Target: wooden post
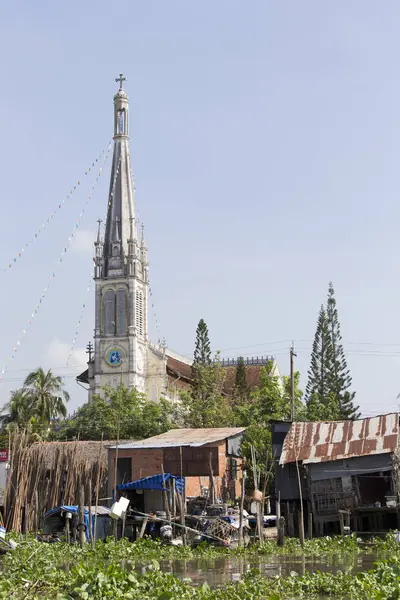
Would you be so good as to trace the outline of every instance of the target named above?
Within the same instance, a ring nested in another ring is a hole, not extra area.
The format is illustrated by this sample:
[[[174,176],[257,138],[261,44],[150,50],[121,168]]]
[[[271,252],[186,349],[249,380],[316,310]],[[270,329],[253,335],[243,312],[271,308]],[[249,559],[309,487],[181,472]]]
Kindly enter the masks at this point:
[[[258,511],[259,531],[259,542],[261,547],[263,547],[264,541],[264,521],[263,506],[263,502],[260,502],[258,506]]]
[[[98,458],[97,464],[97,468],[96,491],[95,509],[94,522],[94,530],[93,534],[94,544],[95,544],[97,536],[97,517],[99,497],[100,479],[100,471],[101,457],[103,446],[103,432],[101,436],[101,441]]]
[[[175,496],[176,485],[175,478],[172,478],[171,481],[171,497],[172,516],[175,520],[176,514],[176,494]]]
[[[92,512],[92,482],[90,477],[89,476],[88,487],[88,492],[89,500],[88,504],[89,518],[89,537],[92,550],[94,547],[93,529]]]
[[[241,490],[240,506],[239,519],[239,547],[243,546],[243,519],[245,491],[245,471],[242,471]]]
[[[167,521],[171,521],[171,515],[169,505],[167,488],[166,490],[165,485],[165,481],[164,466],[162,462],[161,466],[162,472],[162,480],[163,492],[162,490],[163,497],[163,501],[164,509],[166,513],[166,517]]]
[[[295,410],[294,377],[294,357],[297,356],[294,351],[294,345],[292,342],[292,345],[290,349],[290,386],[291,408],[291,421],[293,422],[295,419]]]
[[[303,501],[301,481],[300,475],[300,471],[299,467],[298,460],[296,460],[296,464],[298,483],[299,489],[300,503],[299,526],[299,533],[300,543],[303,548],[304,546],[304,518]]]
[[[216,499],[215,496],[215,486],[213,474],[212,463],[212,454],[210,451],[209,456],[209,462],[210,478],[210,482],[209,486],[210,490],[210,504],[215,504]]]
[[[35,501],[34,499],[35,513],[35,535],[37,535],[39,527],[39,496],[37,488],[35,488],[34,495]]]
[[[143,520],[139,535],[139,539],[142,539],[145,532],[148,521],[148,516],[145,516]]]
[[[284,517],[280,517],[278,527],[278,535],[277,544],[282,547],[284,546],[285,538],[285,519]]]
[[[339,518],[340,528],[340,532],[343,537],[344,534],[344,516],[342,511],[339,511]]]
[[[79,493],[78,516],[79,537],[79,541],[82,548],[86,541],[86,535],[84,529],[84,486],[81,484],[79,487]]]
[[[186,482],[183,481],[183,464],[182,447],[180,447],[180,469],[181,487],[182,487],[180,499],[180,514],[182,529],[182,537],[183,545],[186,545],[186,531],[185,514],[186,508],[185,495],[186,497],[185,490]]]
[[[313,526],[313,517],[312,512],[309,512],[308,515],[308,539],[311,540],[312,540],[313,534],[313,530],[312,532]]]
[[[65,529],[66,543],[69,544],[70,544],[70,521],[71,520],[67,519],[65,521]]]
[[[122,530],[121,539],[123,539],[125,535],[126,517],[126,511],[124,511],[122,521]]]

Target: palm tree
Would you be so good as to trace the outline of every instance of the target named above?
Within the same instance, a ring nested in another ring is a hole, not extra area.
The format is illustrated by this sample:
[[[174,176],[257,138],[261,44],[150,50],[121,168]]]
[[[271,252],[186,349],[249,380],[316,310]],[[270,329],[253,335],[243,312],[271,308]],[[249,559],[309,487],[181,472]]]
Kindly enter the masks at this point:
[[[63,389],[63,381],[61,377],[54,375],[50,369],[46,374],[42,368],[38,368],[37,370],[30,373],[25,380],[24,385],[24,391],[31,397],[34,409],[34,414],[49,424],[55,418],[59,416],[67,417],[67,410],[65,404],[70,398],[68,392]]]
[[[8,424],[12,424],[20,429],[29,429],[33,419],[34,419],[35,410],[33,405],[32,398],[26,390],[22,389],[11,391],[11,398],[4,408],[7,413],[6,421]]]

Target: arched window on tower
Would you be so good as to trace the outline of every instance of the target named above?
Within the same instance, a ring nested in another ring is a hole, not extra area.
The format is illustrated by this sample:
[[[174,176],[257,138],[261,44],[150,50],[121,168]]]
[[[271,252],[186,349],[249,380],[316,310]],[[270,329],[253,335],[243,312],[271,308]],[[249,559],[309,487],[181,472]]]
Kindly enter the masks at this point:
[[[127,329],[127,322],[126,299],[126,294],[125,289],[117,289],[116,303],[117,325],[117,335],[126,335]]]
[[[115,332],[115,294],[113,290],[107,290],[104,295],[104,329],[106,335],[113,335]]]
[[[118,135],[122,135],[126,133],[125,126],[126,120],[125,109],[119,109],[117,113],[117,133]]]
[[[138,290],[136,292],[136,309],[135,313],[136,317],[136,324],[137,332],[139,335],[143,336],[144,330],[144,323],[143,300],[143,295],[142,291]]]

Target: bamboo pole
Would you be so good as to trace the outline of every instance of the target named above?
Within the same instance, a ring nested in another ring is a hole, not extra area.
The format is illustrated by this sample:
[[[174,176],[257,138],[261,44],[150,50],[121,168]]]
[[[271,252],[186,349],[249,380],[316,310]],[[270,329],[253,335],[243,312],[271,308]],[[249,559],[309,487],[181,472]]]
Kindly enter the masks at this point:
[[[94,525],[93,544],[93,548],[96,541],[97,533],[97,517],[99,497],[100,477],[100,469],[101,469],[100,465],[101,457],[103,446],[103,432],[101,436],[101,441],[98,458],[97,467],[96,490],[95,512]]]
[[[181,509],[180,512],[181,524],[183,528],[182,533],[182,537],[183,545],[186,545],[187,538],[186,534],[185,523],[186,502],[185,501],[185,492],[186,480],[184,483],[183,476],[183,463],[182,448],[180,445],[180,472],[181,486],[180,505]]]
[[[299,488],[300,500],[300,504],[299,527],[299,533],[300,543],[303,548],[304,546],[304,518],[303,501],[301,481],[300,475],[300,471],[298,461],[296,458],[296,465],[298,482]]]
[[[210,451],[209,456],[209,461],[210,481],[210,502],[211,504],[215,504],[216,500],[216,496],[215,483],[213,474],[212,461],[212,454]]]
[[[92,482],[91,477],[89,477],[88,484],[88,492],[89,500],[88,504],[89,520],[89,537],[92,550],[94,547],[93,531],[92,510]]]
[[[79,527],[79,538],[80,546],[83,547],[86,541],[86,537],[84,529],[84,502],[85,504],[84,495],[84,487],[81,483],[79,493],[78,515]]]
[[[247,473],[243,470],[242,472],[241,487],[240,512],[239,513],[239,547],[243,546],[243,519],[245,492],[245,473]]]
[[[165,509],[167,519],[170,521],[171,514],[170,511],[168,499],[168,495],[167,491],[165,487],[165,479],[164,466],[162,462],[161,466],[162,472],[162,485],[163,489],[162,491],[163,497],[164,511]]]

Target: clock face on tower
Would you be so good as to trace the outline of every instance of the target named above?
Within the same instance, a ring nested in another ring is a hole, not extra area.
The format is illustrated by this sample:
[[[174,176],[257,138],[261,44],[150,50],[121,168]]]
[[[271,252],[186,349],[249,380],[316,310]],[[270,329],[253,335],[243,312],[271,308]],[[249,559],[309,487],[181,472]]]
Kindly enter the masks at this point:
[[[115,367],[121,365],[122,360],[121,349],[117,348],[112,348],[107,350],[105,357],[105,359],[108,365]]]

